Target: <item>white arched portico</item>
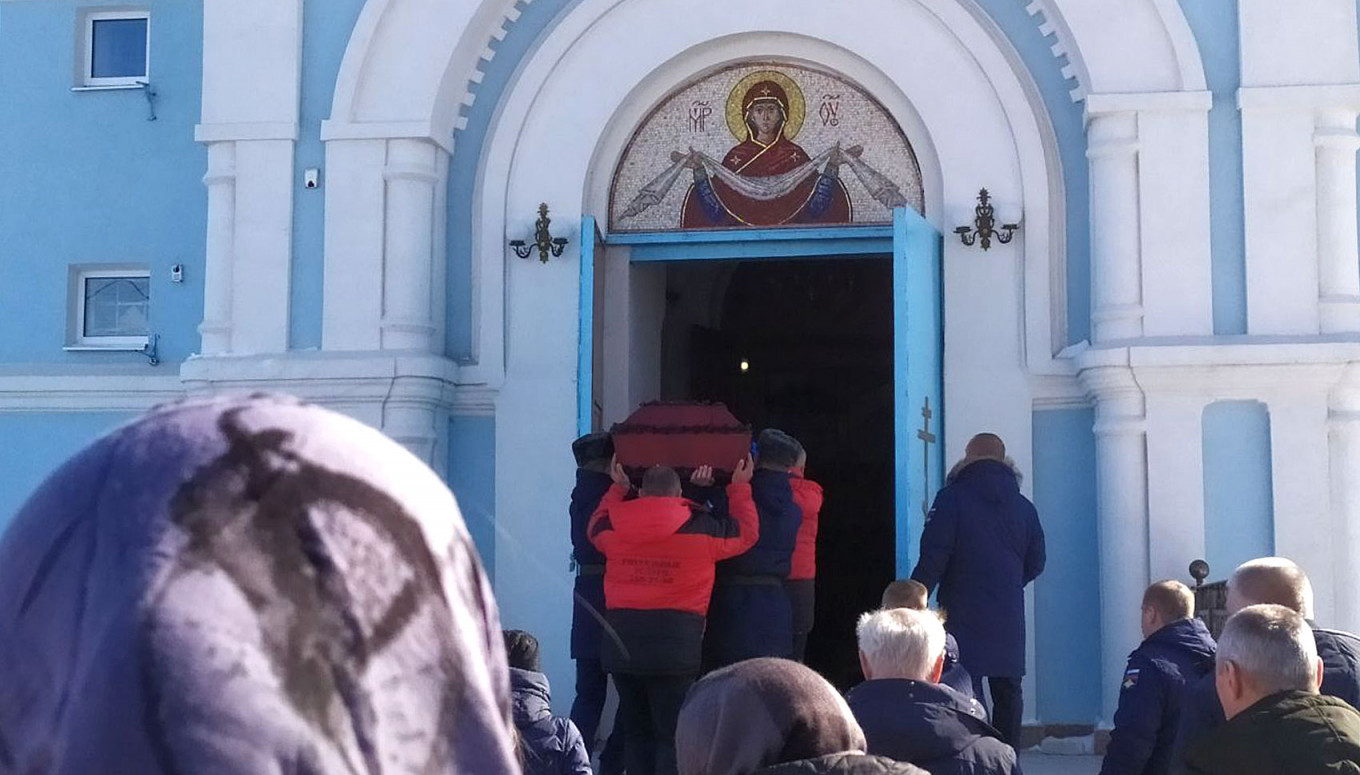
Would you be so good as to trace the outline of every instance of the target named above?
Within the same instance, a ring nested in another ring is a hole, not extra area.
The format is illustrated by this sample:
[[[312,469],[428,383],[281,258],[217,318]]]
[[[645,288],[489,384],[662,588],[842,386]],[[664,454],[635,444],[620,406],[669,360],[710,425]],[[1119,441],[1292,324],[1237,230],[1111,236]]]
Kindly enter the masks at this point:
[[[565,643],[570,607],[542,607],[544,590],[567,588],[567,535],[552,525],[572,482],[564,451],[575,430],[577,276],[575,243],[562,259],[545,265],[506,259],[505,241],[529,232],[537,203],[548,202],[561,229],[585,213],[603,213],[610,172],[632,128],[668,90],[706,69],[745,59],[790,58],[842,73],[876,96],[907,131],[922,160],[929,219],[945,232],[965,221],[979,187],[1023,213],[1022,238],[985,254],[945,241],[946,402],[953,421],[946,431],[946,455],[955,455],[969,433],[984,426],[1004,434],[1027,469],[1034,395],[1075,395],[1072,364],[1052,357],[1062,343],[1063,202],[1058,161],[1042,104],[1001,31],[970,1],[933,7],[897,0],[860,0],[831,7],[811,0],[757,2],[734,15],[728,3],[669,0],[582,0],[543,36],[501,98],[479,166],[472,224],[446,224],[473,230],[475,363],[458,365],[448,394],[476,384],[495,397],[497,464],[497,592],[509,623],[535,609],[535,627],[547,643]],[[411,0],[371,0],[345,60],[325,138],[328,142],[325,349],[441,353],[442,287],[422,298],[415,287],[389,282],[414,270],[433,280],[442,271],[443,177],[467,75],[458,69],[482,52],[481,23],[500,29],[499,7]],[[1148,559],[1102,536],[1105,684],[1115,683],[1131,631],[1125,598],[1140,593],[1148,575]],[[1140,10],[1137,24],[1120,30],[1120,53],[1163,63],[1145,83],[1109,82],[1120,91],[1176,91],[1187,87],[1182,74],[1198,70],[1166,27]],[[1128,258],[1112,235],[1125,235],[1148,190],[1114,164],[1108,215],[1124,232],[1098,229],[1092,244],[1098,279],[1105,257]],[[1145,462],[1102,453],[1133,491],[1102,500],[1102,520],[1147,526]],[[1100,44],[1116,27],[1087,15],[1062,29],[1080,54],[1106,55]],[[1095,115],[1168,111],[1167,100],[1105,99]],[[1105,67],[1082,61],[1092,93],[1107,84],[1099,73],[1120,71],[1114,54]],[[1103,294],[1095,293],[1115,313],[1128,313],[1128,286]],[[549,657],[550,673],[566,676],[564,651]],[[1048,22],[1062,25],[1058,0],[1051,0]],[[401,290],[374,304],[372,287]],[[407,88],[380,90],[397,71]],[[1165,130],[1162,141],[1184,145],[1184,137]],[[1085,381],[1099,401],[1105,381]],[[685,25],[657,24],[663,18],[685,18]],[[471,24],[456,42],[447,31]],[[1203,136],[1187,144],[1202,151]]]

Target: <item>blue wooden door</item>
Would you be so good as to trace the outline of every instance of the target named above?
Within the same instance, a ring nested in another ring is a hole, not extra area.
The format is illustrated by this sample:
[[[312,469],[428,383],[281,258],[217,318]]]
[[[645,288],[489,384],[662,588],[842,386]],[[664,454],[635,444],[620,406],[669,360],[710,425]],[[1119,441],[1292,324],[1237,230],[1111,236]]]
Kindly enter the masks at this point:
[[[578,341],[577,417],[578,435],[584,435],[600,429],[602,410],[600,395],[600,367],[595,356],[600,345],[604,274],[602,263],[604,259],[604,242],[593,216],[584,216],[581,223],[580,240],[580,307]]]
[[[941,258],[942,236],[914,210],[900,207],[894,211],[893,234],[895,479],[898,576],[905,577],[913,568],[919,553],[919,541],[926,513],[943,476],[942,444],[943,440],[942,372],[943,336],[941,311],[942,289]]]

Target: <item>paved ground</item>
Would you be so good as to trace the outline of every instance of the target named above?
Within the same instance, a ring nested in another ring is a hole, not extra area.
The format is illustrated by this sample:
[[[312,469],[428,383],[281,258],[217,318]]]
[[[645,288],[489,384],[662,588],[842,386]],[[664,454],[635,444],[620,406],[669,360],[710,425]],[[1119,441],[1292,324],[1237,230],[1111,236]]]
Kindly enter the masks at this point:
[[[1030,751],[1021,753],[1020,759],[1025,775],[1095,775],[1099,771],[1101,758],[1094,756],[1067,756],[1045,755]]]

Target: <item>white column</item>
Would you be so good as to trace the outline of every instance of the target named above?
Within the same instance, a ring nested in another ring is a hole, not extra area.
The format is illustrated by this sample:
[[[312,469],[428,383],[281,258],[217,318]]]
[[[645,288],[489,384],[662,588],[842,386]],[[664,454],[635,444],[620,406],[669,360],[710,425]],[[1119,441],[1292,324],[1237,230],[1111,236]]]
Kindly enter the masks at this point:
[[[1140,251],[1137,116],[1131,112],[1093,114],[1089,116],[1087,156],[1090,162],[1092,313],[1093,340],[1097,343],[1141,337],[1142,333],[1142,305]]]
[[[442,150],[432,143],[416,139],[397,139],[389,142],[387,163],[384,173],[386,188],[381,348],[387,350],[415,350],[432,353],[435,349],[435,331],[432,289],[434,249],[436,187],[441,177],[439,173]]]
[[[1324,333],[1360,332],[1360,257],[1357,238],[1356,152],[1360,145],[1360,137],[1356,132],[1357,111],[1348,108],[1319,111],[1314,138],[1316,153],[1320,329]]]
[[[1112,721],[1128,652],[1142,640],[1137,612],[1149,578],[1147,459],[1144,397],[1129,368],[1118,364],[1085,369],[1079,377],[1096,400],[1095,438],[1096,442],[1098,528],[1102,650],[1102,721],[1106,726]]]
[[[1335,536],[1336,575],[1334,581],[1336,593],[1334,618],[1324,624],[1354,632],[1360,630],[1360,364],[1353,363],[1347,368],[1346,376],[1331,394],[1328,423],[1331,503]]]
[[[219,142],[208,145],[208,169],[203,181],[208,190],[207,234],[205,258],[204,297],[204,318],[199,327],[202,354],[208,356],[225,354],[231,351],[233,264],[235,252],[235,142]]]

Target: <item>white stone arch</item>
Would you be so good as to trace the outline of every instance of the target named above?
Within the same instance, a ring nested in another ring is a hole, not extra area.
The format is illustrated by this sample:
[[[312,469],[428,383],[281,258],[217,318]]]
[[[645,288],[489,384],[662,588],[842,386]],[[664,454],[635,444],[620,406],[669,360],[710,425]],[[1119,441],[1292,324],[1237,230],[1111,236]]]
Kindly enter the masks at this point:
[[[1052,324],[1062,318],[1054,275],[1061,267],[1063,199],[1053,183],[1061,173],[1042,105],[1003,33],[971,0],[925,5],[915,0],[858,0],[830,5],[812,0],[759,0],[739,17],[721,0],[582,0],[536,42],[498,102],[478,168],[472,224],[448,224],[444,199],[451,132],[490,51],[485,46],[515,14],[508,0],[477,4],[447,0],[370,0],[344,58],[330,121],[322,129],[327,146],[326,276],[323,348],[335,351],[378,350],[442,353],[444,228],[473,228],[475,363],[442,372],[447,385],[476,383],[491,388],[496,416],[497,589],[509,625],[535,611],[534,628],[550,643],[565,643],[570,606],[542,606],[546,591],[567,589],[565,530],[543,530],[572,484],[564,447],[574,433],[577,305],[575,219],[591,208],[603,215],[609,154],[623,148],[618,133],[666,92],[666,78],[753,56],[793,56],[845,73],[874,92],[907,129],[927,175],[928,218],[946,232],[966,214],[977,189],[986,185],[1025,213],[1021,240],[987,254],[967,253],[946,240],[946,297],[1002,298],[975,318],[946,316],[947,338],[978,337],[985,345],[963,358],[946,359],[948,408],[1007,435],[1015,449],[1028,458],[1033,391],[1066,370],[1053,356]],[[1142,0],[1099,12],[1073,0],[1046,0],[1046,20],[1070,39],[1066,47],[1093,94],[1175,92],[1204,87],[1195,44],[1174,1]],[[573,238],[568,255],[547,265],[506,259],[505,240],[528,232],[539,200],[551,203],[558,233]],[[971,427],[946,428],[947,454],[953,454]],[[560,682],[567,675],[564,651],[546,660]],[[855,13],[874,22],[852,30],[844,20]],[[657,24],[672,12],[684,25]],[[944,100],[949,87],[969,99]]]
[[[612,168],[633,127],[673,86],[706,70],[745,59],[792,58],[847,75],[876,97],[906,130],[920,159],[927,188],[927,218],[948,232],[984,185],[1025,211],[1022,239],[984,255],[946,242],[946,268],[946,336],[972,341],[969,347],[947,347],[946,370],[962,377],[947,388],[947,401],[961,416],[1000,429],[1028,459],[1031,418],[1029,343],[1021,335],[1041,327],[1040,361],[1052,360],[1047,334],[1048,260],[1062,240],[1054,240],[1056,154],[1046,143],[1042,107],[988,19],[958,5],[935,8],[892,0],[861,0],[854,4],[878,29],[852,31],[840,22],[847,8],[805,0],[781,4],[782,13],[743,22],[720,4],[666,0],[584,1],[541,42],[500,104],[478,177],[473,243],[474,261],[482,266],[483,314],[499,299],[509,300],[504,327],[483,318],[482,336],[506,335],[503,346],[482,349],[508,355],[497,399],[498,488],[497,521],[518,540],[497,551],[498,595],[512,616],[537,605],[548,578],[531,557],[557,557],[567,550],[564,534],[535,530],[540,513],[570,487],[569,469],[561,467],[527,483],[510,473],[525,464],[523,449],[564,448],[574,430],[577,308],[575,243],[563,261],[541,264],[505,259],[504,240],[529,230],[537,202],[547,201],[563,229],[589,210],[602,214]],[[913,56],[894,52],[897,30],[912,30]],[[946,428],[947,448],[956,450],[972,427]],[[1024,324],[1030,288],[1041,309],[1036,327]],[[683,13],[686,25],[663,26],[645,21]],[[558,620],[534,623],[564,634],[569,611]],[[951,300],[972,298],[980,304],[965,314]],[[557,456],[546,450],[537,465],[550,467]]]

